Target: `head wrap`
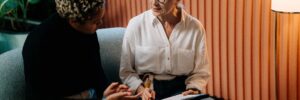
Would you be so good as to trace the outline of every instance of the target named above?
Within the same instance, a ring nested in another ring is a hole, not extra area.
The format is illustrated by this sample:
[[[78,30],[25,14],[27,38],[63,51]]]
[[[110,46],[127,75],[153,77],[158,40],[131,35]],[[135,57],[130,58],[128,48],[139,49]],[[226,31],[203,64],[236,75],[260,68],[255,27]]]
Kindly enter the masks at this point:
[[[75,19],[76,21],[83,22],[90,19],[90,18],[99,8],[103,8],[104,6],[104,0],[55,0],[56,5],[56,9],[59,15],[64,18],[69,19]]]

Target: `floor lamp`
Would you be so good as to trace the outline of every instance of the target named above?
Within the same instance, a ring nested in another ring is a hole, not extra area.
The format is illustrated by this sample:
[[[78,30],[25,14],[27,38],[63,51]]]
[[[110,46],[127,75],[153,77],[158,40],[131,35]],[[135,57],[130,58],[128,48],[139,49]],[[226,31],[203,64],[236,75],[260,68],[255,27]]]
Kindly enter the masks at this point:
[[[277,58],[278,60],[277,51],[278,53],[277,44],[277,20],[278,20],[277,18],[278,14],[283,14],[281,13],[290,14],[300,14],[300,0],[272,0],[272,4],[271,8],[272,10],[275,14],[275,42],[274,40],[275,44],[275,49],[274,47],[275,51],[275,82],[276,80],[275,84],[276,88],[275,86],[276,92],[276,99],[278,100],[279,91],[278,88],[279,85],[278,84],[279,80],[278,82],[278,63]]]

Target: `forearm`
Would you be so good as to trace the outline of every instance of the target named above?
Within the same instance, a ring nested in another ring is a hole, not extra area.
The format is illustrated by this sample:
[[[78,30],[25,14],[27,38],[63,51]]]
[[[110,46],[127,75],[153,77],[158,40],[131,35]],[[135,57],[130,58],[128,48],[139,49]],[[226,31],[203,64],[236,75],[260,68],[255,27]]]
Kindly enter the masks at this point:
[[[187,89],[192,88],[198,89],[199,90],[203,90],[207,84],[208,81],[210,77],[209,66],[208,64],[203,64],[203,66],[202,64],[200,68],[199,65],[197,68],[199,69],[195,69],[193,73],[186,79],[186,83],[187,87],[186,87]]]

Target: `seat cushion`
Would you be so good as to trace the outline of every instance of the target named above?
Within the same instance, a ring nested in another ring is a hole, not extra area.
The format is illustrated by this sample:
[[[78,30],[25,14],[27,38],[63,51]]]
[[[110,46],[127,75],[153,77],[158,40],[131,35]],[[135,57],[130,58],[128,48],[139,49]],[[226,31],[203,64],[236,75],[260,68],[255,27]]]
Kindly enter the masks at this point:
[[[20,48],[18,48],[7,52],[0,55],[0,74],[1,72],[0,79],[0,100],[24,100],[25,96],[25,80],[24,73],[22,55],[21,53],[22,49]]]

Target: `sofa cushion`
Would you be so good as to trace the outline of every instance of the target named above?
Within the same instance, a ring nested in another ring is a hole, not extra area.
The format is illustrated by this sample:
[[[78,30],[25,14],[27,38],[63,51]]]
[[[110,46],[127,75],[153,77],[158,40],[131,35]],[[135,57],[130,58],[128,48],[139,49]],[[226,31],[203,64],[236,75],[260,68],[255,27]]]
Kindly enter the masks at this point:
[[[109,28],[105,29],[102,29],[97,31],[97,35],[99,40],[100,50],[102,67],[105,72],[106,76],[110,82],[121,82],[119,76],[119,70],[121,51],[122,46],[124,31],[125,33],[125,28]]]

